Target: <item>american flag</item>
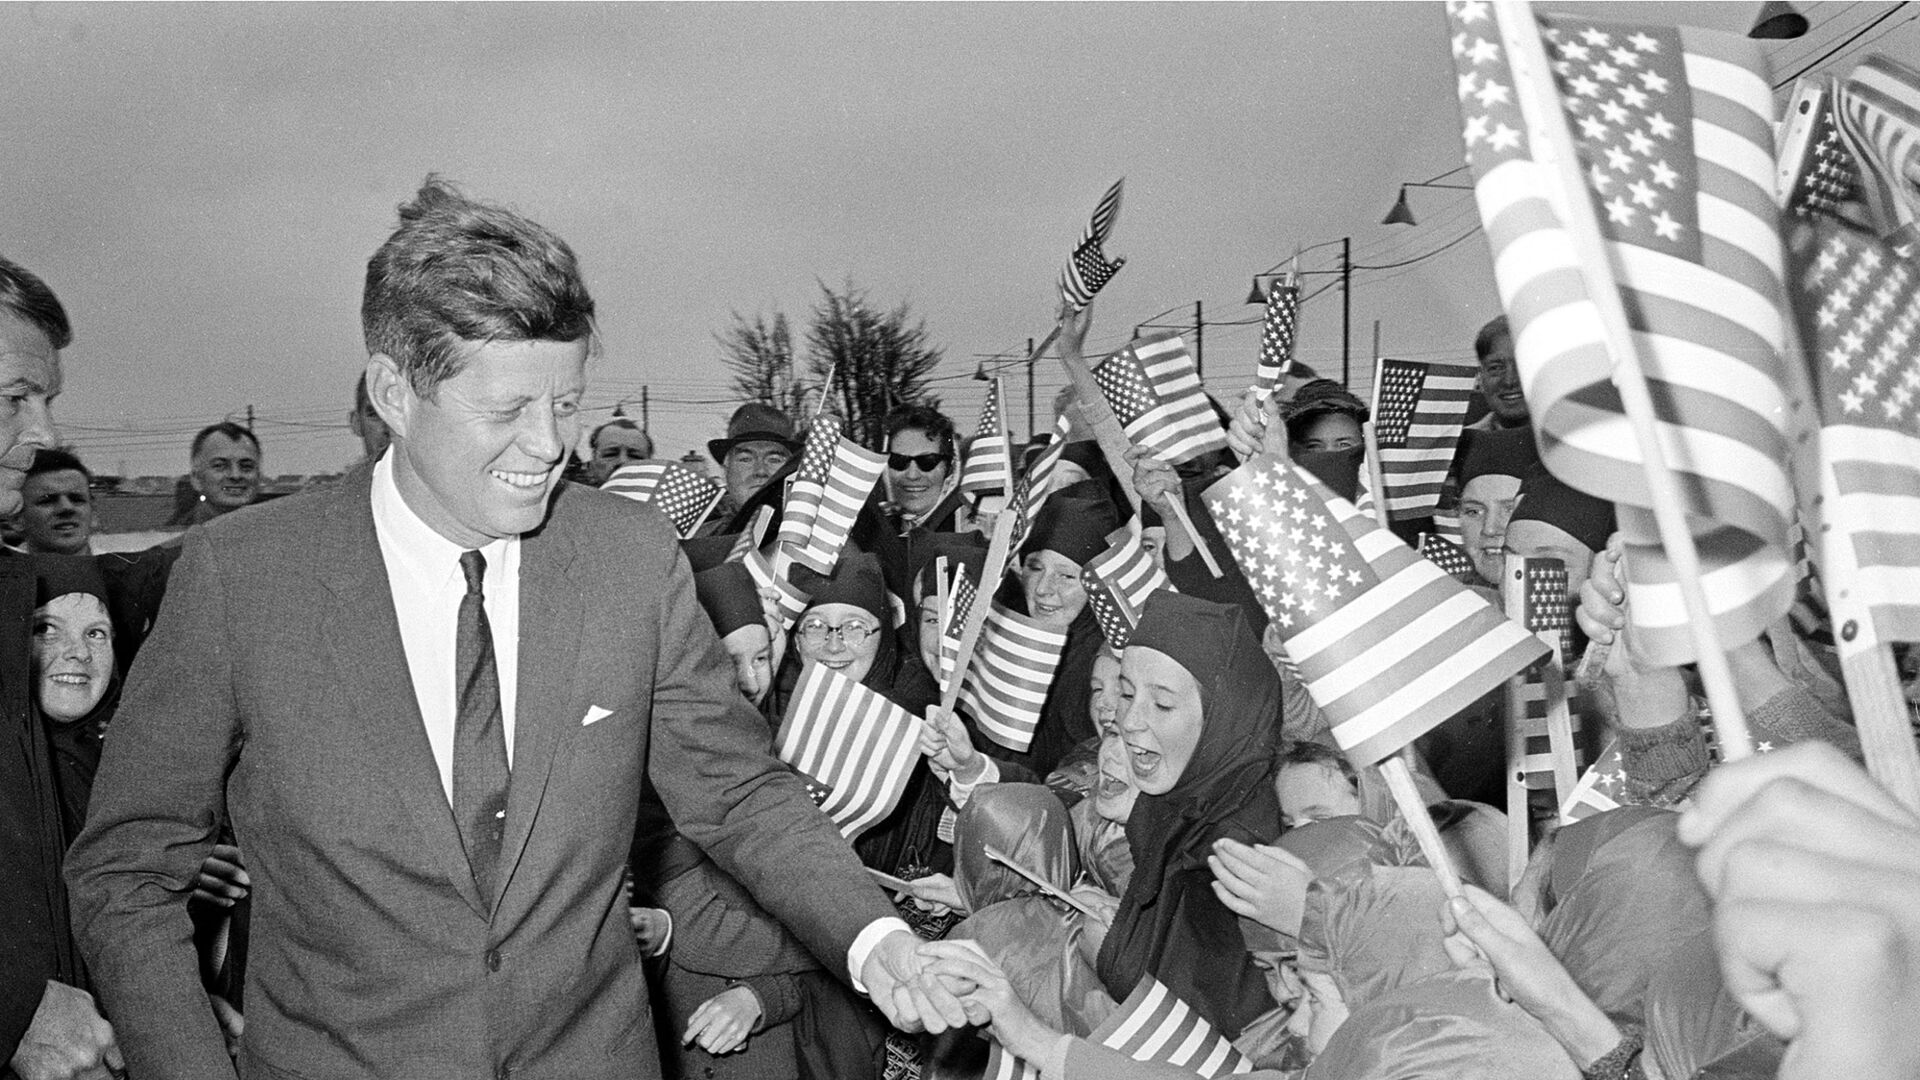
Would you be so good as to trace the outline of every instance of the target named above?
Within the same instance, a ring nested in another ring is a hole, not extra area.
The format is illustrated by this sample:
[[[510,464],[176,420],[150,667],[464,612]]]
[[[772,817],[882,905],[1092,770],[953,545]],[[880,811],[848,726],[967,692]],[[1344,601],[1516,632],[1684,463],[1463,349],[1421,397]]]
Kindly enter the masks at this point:
[[[757,549],[748,549],[741,558],[758,589],[773,588],[778,594],[777,606],[781,614],[783,630],[790,631],[810,601],[810,597],[787,579],[776,574],[772,563],[766,555]]]
[[[1859,194],[1878,233],[1907,257],[1914,257],[1920,238],[1920,133],[1920,72],[1880,54],[1863,61],[1835,88],[1836,110],[1842,131],[1853,145],[1860,174]]]
[[[795,561],[822,574],[831,574],[851,527],[885,467],[886,457],[863,448],[842,437],[839,419],[823,415],[815,420],[785,504],[779,538],[782,547]]]
[[[1288,462],[1259,459],[1222,478],[1202,496],[1245,575],[1279,629],[1288,655],[1331,724],[1334,740],[1359,767],[1377,763],[1547,654],[1543,643],[1305,473]]]
[[[1019,486],[1028,493],[1022,502],[1024,521],[1017,534],[1022,537],[1031,529],[1050,492],[1054,472],[1064,452],[1071,426],[1068,417],[1063,413],[1058,417],[1050,440],[1033,460]],[[1017,550],[1020,542],[1016,539],[1012,549]]]
[[[1254,1064],[1208,1022],[1157,979],[1149,975],[1142,978],[1126,1001],[1088,1037],[1094,1042],[1139,1061],[1174,1066],[1199,1077],[1208,1078],[1250,1073]],[[985,1075],[992,1080],[1023,1080],[1040,1075],[1032,1067],[994,1044]]]
[[[1814,83],[1795,88],[1795,97],[1787,110],[1788,121],[1781,154],[1781,167],[1786,174],[1786,193],[1782,203],[1792,215],[1803,218],[1817,213],[1835,213],[1841,205],[1857,199],[1860,171],[1852,152],[1842,136],[1832,108],[1830,87]]]
[[[1421,533],[1419,539],[1419,552],[1454,579],[1464,584],[1481,584],[1481,579],[1469,556],[1459,545],[1435,533]]]
[[[1557,789],[1549,719],[1567,724],[1572,737],[1566,749],[1567,775],[1564,787],[1570,790],[1579,767],[1579,720],[1567,706],[1571,685],[1563,675],[1565,662],[1572,652],[1572,608],[1569,602],[1567,568],[1561,559],[1509,557],[1506,563],[1507,614],[1555,650],[1550,662],[1536,666],[1510,680],[1508,703],[1513,738],[1510,766],[1517,781],[1530,789]]]
[[[623,466],[615,470],[601,486],[602,490],[656,506],[671,519],[679,536],[684,540],[697,530],[724,495],[724,487],[708,476],[675,462],[642,462]]]
[[[1042,627],[1037,621],[993,602],[960,691],[959,702],[968,708],[982,734],[1015,752],[1024,753],[1031,745],[1050,686],[1066,644],[1066,633]]]
[[[1537,163],[1496,19],[1481,0],[1448,3],[1466,152],[1543,460],[1557,478],[1619,506],[1620,526],[1629,543],[1630,607],[1638,636],[1659,655],[1691,660],[1694,650],[1675,575],[1659,543],[1639,449],[1610,376],[1614,365],[1592,289],[1618,287],[1655,408],[1659,437],[1698,533],[1703,585],[1724,648],[1750,640],[1790,606],[1793,579],[1784,543],[1793,503],[1788,466],[1788,396],[1783,389],[1784,295],[1773,181],[1773,97],[1757,42],[1688,28],[1607,24],[1561,14],[1541,19],[1561,103],[1584,167],[1582,190],[1561,193],[1557,171]],[[1611,258],[1606,266],[1583,265],[1555,207],[1591,199]]]
[[[1176,466],[1200,455],[1226,446],[1224,431],[1205,394],[1190,353],[1177,333],[1163,332],[1134,340],[1093,368],[1093,376],[1132,444],[1146,447],[1160,459]]]
[[[1431,516],[1438,505],[1442,487],[1458,446],[1468,404],[1476,385],[1477,366],[1381,358],[1376,374],[1372,415],[1390,518],[1396,522]]]
[[[1109,644],[1117,649],[1125,646],[1139,621],[1142,609],[1155,590],[1173,588],[1167,576],[1154,562],[1131,527],[1123,526],[1109,537],[1110,547],[1087,562],[1083,574],[1088,600]]]
[[[1559,809],[1561,826],[1569,825],[1582,819],[1620,807],[1625,793],[1625,777],[1623,757],[1619,741],[1616,737],[1602,752],[1596,762],[1585,771],[1571,794],[1562,802]]]
[[[1841,634],[1845,654],[1886,641],[1920,641],[1920,261],[1898,259],[1887,244],[1833,219],[1820,219],[1795,230],[1793,294],[1817,388],[1823,523],[1828,529],[1820,572],[1829,584],[1835,623],[1855,622],[1855,634]]]
[[[1268,293],[1259,355],[1252,387],[1258,401],[1263,403],[1271,397],[1291,369],[1299,298],[1299,287],[1290,273],[1286,278],[1272,284]]]
[[[1073,250],[1060,278],[1060,289],[1063,301],[1076,313],[1085,308],[1099,291],[1126,262],[1124,256],[1108,261],[1102,250],[1116,223],[1121,201],[1124,178],[1116,181],[1099,202],[1080,241]]]
[[[939,667],[938,680],[943,695],[952,677],[964,635],[965,626],[979,592],[968,576],[964,565],[957,565],[949,592],[946,612],[943,622],[937,657]]]
[[[986,400],[958,482],[958,490],[968,494],[1005,494],[1011,491],[1012,481],[1011,453],[1001,407],[1002,381],[996,376],[991,382]]]
[[[917,739],[918,719],[883,696],[820,664],[809,664],[803,671],[775,742],[776,755],[829,793],[818,803],[850,841],[888,815],[897,804],[919,756]]]

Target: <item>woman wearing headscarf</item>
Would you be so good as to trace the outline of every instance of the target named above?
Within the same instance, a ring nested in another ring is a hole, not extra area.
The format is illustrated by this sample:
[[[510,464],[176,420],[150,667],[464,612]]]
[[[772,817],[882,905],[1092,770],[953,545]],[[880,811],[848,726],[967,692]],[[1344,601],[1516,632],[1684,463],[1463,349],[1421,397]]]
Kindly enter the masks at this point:
[[[1281,756],[1276,777],[1276,791],[1280,801],[1283,824],[1289,829],[1324,819],[1357,814],[1382,827],[1407,832],[1409,828],[1377,770],[1356,770],[1340,751],[1315,741],[1291,743]],[[1421,775],[1415,779],[1427,788],[1421,792],[1437,830],[1464,879],[1488,888],[1504,887],[1506,872],[1506,816],[1482,803],[1447,799],[1429,779]]]
[[[878,559],[870,554],[849,550],[843,553],[831,576],[817,575],[803,569],[794,570],[794,584],[812,598],[794,628],[789,652],[801,666],[822,665],[891,699],[900,657],[892,627],[892,609]],[[865,865],[908,881],[951,869],[951,847],[938,839],[938,823],[945,801],[941,788],[923,761],[915,765],[895,810],[854,841],[854,849]],[[924,919],[924,913],[910,907],[906,917]]]
[[[1297,966],[1306,992],[1294,1029],[1305,1030],[1314,1058],[1306,1073],[1307,1080],[1410,1080],[1433,1077],[1471,1077],[1477,1080],[1573,1080],[1581,1074],[1568,1054],[1531,1014],[1499,997],[1490,971],[1483,965],[1457,967],[1445,944],[1444,895],[1433,872],[1424,868],[1369,868],[1366,872],[1316,880],[1309,890]]]
[[[1093,662],[1105,640],[1087,601],[1083,565],[1109,547],[1107,537],[1120,525],[1112,504],[1103,499],[1085,500],[1058,495],[1049,498],[1019,551],[1014,575],[997,592],[1001,601],[1067,637],[1032,742],[1025,752],[1015,752],[975,733],[974,745],[994,757],[1021,765],[1037,776],[1046,776],[1071,749],[1097,735],[1090,720],[1089,683]]]
[[[1150,973],[1231,1038],[1271,1006],[1264,979],[1246,954],[1236,918],[1215,893],[1207,858],[1217,840],[1259,843],[1278,832],[1279,810],[1272,783],[1280,697],[1279,678],[1238,609],[1161,591],[1149,599],[1122,659],[1119,727],[1140,792],[1126,830],[1136,867],[1099,954],[1099,972],[1111,996],[1122,1001]]]
[[[105,582],[92,556],[36,556],[37,602],[32,625],[32,670],[35,698],[47,740],[59,799],[64,842],[70,844],[82,826],[103,743],[118,701],[121,679],[116,662],[115,629]]]
[[[1073,889],[1080,872],[1065,808],[1048,787],[1030,784],[1000,784],[982,788],[960,814],[955,831],[955,885],[963,905],[972,914],[949,935],[951,939],[976,941],[1007,976],[1015,990],[1051,1028],[1078,1033],[1092,1031],[1115,1007],[1088,961],[1074,945],[1086,918],[989,854],[990,848],[1030,871],[1063,895]]]

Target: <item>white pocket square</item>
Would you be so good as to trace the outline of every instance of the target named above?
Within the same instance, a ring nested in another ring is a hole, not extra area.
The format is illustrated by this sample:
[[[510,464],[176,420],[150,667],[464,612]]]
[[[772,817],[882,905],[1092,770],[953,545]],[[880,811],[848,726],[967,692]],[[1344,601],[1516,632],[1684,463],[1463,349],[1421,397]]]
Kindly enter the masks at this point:
[[[581,722],[581,726],[589,726],[611,715],[611,710],[597,706],[589,706]]]

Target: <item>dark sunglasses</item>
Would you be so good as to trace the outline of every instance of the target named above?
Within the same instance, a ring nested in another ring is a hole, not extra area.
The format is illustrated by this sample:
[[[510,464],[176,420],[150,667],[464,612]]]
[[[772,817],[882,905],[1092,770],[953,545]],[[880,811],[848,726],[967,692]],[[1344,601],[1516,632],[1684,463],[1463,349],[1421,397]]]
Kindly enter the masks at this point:
[[[938,452],[910,455],[896,453],[888,453],[888,467],[895,471],[904,471],[911,465],[917,465],[922,472],[927,473],[934,471],[946,462],[946,456]]]

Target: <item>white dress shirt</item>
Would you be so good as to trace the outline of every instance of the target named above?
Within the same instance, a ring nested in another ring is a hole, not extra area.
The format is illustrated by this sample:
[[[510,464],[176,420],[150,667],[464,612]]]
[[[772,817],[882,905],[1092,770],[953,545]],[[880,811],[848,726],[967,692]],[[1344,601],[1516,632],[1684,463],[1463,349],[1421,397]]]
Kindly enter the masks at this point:
[[[371,497],[374,526],[386,569],[410,676],[444,790],[451,805],[454,731],[457,709],[455,642],[460,602],[467,589],[459,561],[464,549],[441,536],[407,505],[394,480],[391,449],[373,467]],[[509,765],[513,754],[518,667],[520,537],[496,540],[480,549],[485,558],[484,601],[494,647]],[[911,929],[899,918],[881,918],[864,928],[847,953],[854,988],[866,992],[860,973],[873,948],[890,932]],[[665,951],[672,934],[671,923],[659,951]]]
[[[459,560],[465,549],[442,537],[407,505],[394,480],[391,451],[376,464],[371,482],[372,514],[399,625],[405,657],[430,746],[450,805],[452,798],[452,762],[457,710],[456,643],[459,606],[467,588]],[[485,559],[484,606],[492,635],[509,768],[513,759],[518,661],[520,539],[514,537],[497,540],[480,549]]]

